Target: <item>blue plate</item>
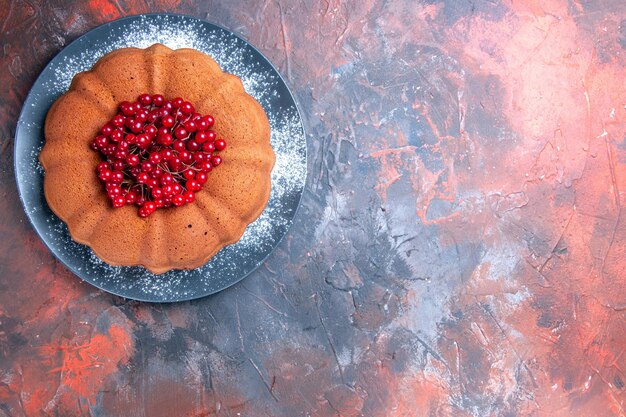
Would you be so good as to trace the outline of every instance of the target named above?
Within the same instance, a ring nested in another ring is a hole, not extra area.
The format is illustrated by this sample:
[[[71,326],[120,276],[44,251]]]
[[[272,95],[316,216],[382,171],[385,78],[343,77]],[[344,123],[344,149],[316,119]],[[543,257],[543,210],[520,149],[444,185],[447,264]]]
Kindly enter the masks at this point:
[[[306,178],[306,138],[296,103],[285,82],[267,58],[245,40],[226,29],[205,21],[186,16],[167,14],[149,14],[123,18],[103,25],[85,34],[67,46],[47,65],[33,86],[26,100],[17,125],[15,143],[15,169],[18,189],[25,210],[36,231],[55,256],[80,278],[105,291],[131,299],[154,302],[171,302],[195,299],[214,293],[235,284],[257,268],[270,254],[288,230],[299,205]],[[270,121],[272,134],[271,141],[277,159],[272,175],[272,190],[268,204],[261,216],[247,228],[241,240],[222,249],[204,266],[191,270],[176,270],[155,276],[142,267],[113,267],[101,260],[86,246],[72,241],[64,222],[54,215],[47,205],[43,191],[44,171],[37,159],[44,142],[43,128],[47,112],[52,103],[67,90],[75,73],[90,69],[97,60],[110,51],[125,47],[145,48],[155,43],[161,43],[173,49],[191,48],[207,53],[219,63],[223,70],[241,78],[248,93],[261,103]]]

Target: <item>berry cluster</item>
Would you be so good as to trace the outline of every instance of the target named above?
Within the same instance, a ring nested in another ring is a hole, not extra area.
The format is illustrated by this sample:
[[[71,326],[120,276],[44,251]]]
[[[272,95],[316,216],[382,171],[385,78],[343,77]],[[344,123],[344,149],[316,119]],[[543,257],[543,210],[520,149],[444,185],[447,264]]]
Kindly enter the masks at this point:
[[[213,168],[221,164],[222,160],[218,153],[226,148],[226,142],[217,136],[213,128],[214,118],[210,115],[199,115],[191,103],[180,98],[167,100],[161,95],[141,94],[136,102],[122,102],[119,107],[120,112],[101,128],[100,133],[92,142],[92,148],[100,153],[106,160],[97,165],[98,178],[105,184],[107,195],[115,208],[133,204],[139,207],[138,214],[142,217],[147,217],[159,208],[184,205],[195,201],[195,193],[201,190]]]

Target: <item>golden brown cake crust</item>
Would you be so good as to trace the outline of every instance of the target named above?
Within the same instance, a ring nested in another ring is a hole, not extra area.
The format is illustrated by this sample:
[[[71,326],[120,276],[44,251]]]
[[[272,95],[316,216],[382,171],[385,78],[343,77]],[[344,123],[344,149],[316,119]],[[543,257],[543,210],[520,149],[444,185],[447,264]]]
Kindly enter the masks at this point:
[[[159,43],[146,49],[126,48],[114,51],[101,58],[91,70],[75,75],[68,92],[58,99],[49,110],[45,125],[45,144],[40,155],[40,160],[45,170],[44,190],[49,206],[67,225],[72,238],[78,242],[89,245],[100,258],[112,265],[142,265],[154,273],[162,273],[172,269],[190,269],[203,265],[221,248],[240,239],[246,227],[259,216],[267,204],[270,192],[270,175],[276,158],[270,145],[270,129],[266,114],[258,102],[246,93],[239,78],[223,72],[215,61],[204,53],[190,49],[172,50]],[[216,118],[215,132],[228,141],[228,148],[222,151],[223,163],[210,174],[203,190],[196,193],[196,203],[170,209],[158,210],[148,218],[140,218],[133,206],[113,209],[96,174],[96,165],[100,160],[99,155],[90,149],[90,144],[100,128],[117,113],[118,104],[123,100],[134,101],[141,93],[162,94],[168,99],[179,96],[194,103],[197,111],[203,114],[211,114]]]

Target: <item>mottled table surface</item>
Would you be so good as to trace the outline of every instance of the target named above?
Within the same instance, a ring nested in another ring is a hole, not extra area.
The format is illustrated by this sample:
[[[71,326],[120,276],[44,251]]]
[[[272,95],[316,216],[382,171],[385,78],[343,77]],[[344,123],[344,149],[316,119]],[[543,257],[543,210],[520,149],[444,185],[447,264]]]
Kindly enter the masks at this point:
[[[626,4],[621,0],[412,1],[207,1],[149,0],[142,2],[95,0],[74,4],[68,1],[0,1],[0,371],[0,416],[592,416],[626,416],[626,219],[621,206],[626,203]],[[31,84],[47,62],[69,42],[97,25],[124,15],[160,11],[178,12],[209,19],[241,34],[271,59],[286,78],[302,109],[309,145],[309,175],[302,206],[287,237],[262,267],[236,286],[206,299],[170,305],[143,304],[108,295],[82,282],[56,261],[31,228],[17,198],[13,166],[13,136],[19,111]]]

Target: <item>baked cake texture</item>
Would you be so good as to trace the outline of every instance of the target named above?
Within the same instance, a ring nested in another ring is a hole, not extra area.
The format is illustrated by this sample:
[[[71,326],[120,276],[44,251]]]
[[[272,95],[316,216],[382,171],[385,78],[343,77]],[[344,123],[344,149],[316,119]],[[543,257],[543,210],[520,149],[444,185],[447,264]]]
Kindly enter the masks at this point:
[[[270,129],[266,114],[258,102],[246,93],[239,77],[223,72],[217,63],[206,54],[192,49],[172,50],[160,43],[146,49],[128,48],[116,50],[102,57],[91,70],[77,74],[72,81],[69,91],[58,99],[49,110],[45,123],[45,143],[39,158],[45,170],[44,191],[49,206],[67,225],[73,239],[91,247],[98,257],[113,265],[142,265],[155,274],[173,269],[190,269],[203,265],[221,248],[240,239],[246,227],[259,216],[267,204],[270,193],[270,175],[276,158],[270,145]],[[197,112],[214,116],[216,133],[228,141],[228,147],[220,153],[223,163],[211,173],[203,189],[197,193],[195,203],[156,211],[147,218],[138,217],[136,207],[113,208],[97,175],[96,166],[103,159],[89,147],[101,127],[117,114],[120,102],[133,101],[142,93],[163,95],[167,99],[182,97],[194,104]]]

